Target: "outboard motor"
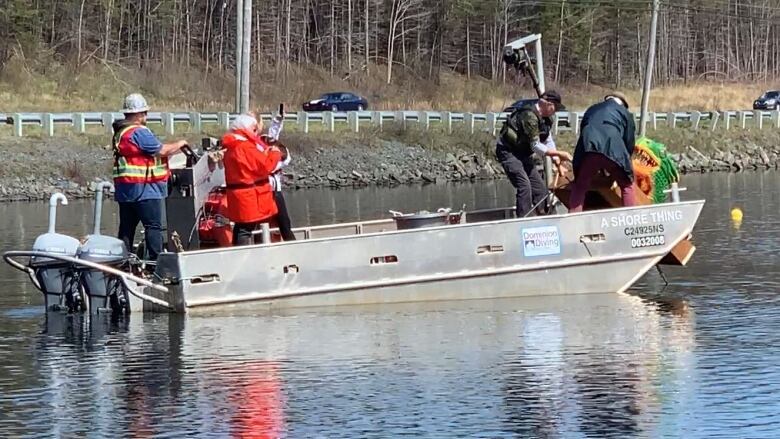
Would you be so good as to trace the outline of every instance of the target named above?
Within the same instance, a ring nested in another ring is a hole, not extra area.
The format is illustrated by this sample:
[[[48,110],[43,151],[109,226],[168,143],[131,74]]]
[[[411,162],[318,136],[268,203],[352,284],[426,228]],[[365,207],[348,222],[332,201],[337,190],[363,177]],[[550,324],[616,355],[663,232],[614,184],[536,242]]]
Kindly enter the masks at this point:
[[[65,306],[70,311],[75,311],[83,306],[83,304],[75,269],[71,263],[55,259],[35,256],[31,258],[30,265],[44,294],[45,306],[48,311],[51,307]],[[47,233],[37,237],[33,245],[33,251],[76,257],[79,242],[76,238],[56,233],[55,230],[57,202],[61,201],[64,206],[68,204],[66,196],[61,193],[56,193],[51,196],[49,204],[49,223]]]
[[[96,192],[93,234],[87,236],[77,252],[78,258],[88,261],[116,268],[126,265],[129,259],[129,254],[123,240],[101,234],[100,229],[102,210],[103,191],[104,187],[109,187],[113,191],[113,184],[109,182],[102,182],[97,185]],[[89,299],[89,306],[91,314],[95,314],[102,310],[109,310],[113,312],[129,312],[129,296],[121,278],[96,269],[82,269],[81,276],[81,282]]]

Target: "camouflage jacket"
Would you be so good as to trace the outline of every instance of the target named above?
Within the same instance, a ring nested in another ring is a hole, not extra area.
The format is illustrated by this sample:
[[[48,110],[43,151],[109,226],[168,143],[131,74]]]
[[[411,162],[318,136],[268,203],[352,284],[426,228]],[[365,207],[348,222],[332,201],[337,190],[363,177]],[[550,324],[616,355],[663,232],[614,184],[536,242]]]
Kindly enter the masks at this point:
[[[540,140],[544,142],[549,134],[550,130],[550,124],[548,120],[539,116],[534,110],[532,105],[528,105],[515,110],[509,115],[500,132],[499,141],[508,149],[524,154],[530,155],[533,151],[532,147],[536,142]]]

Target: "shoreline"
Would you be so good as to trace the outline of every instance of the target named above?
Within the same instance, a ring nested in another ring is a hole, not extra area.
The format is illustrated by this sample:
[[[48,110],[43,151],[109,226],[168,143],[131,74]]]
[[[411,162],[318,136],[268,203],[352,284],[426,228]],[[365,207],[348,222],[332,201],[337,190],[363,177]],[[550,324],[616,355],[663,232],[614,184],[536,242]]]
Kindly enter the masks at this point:
[[[455,183],[486,181],[506,178],[502,167],[491,152],[482,147],[469,151],[462,148],[433,149],[392,140],[382,140],[369,147],[347,144],[339,147],[291,148],[292,162],[285,172],[283,190],[288,191],[327,187],[334,188],[364,187],[368,186],[391,187],[401,185]],[[47,200],[55,190],[62,192],[71,199],[93,198],[95,183],[110,178],[111,151],[97,146],[88,146],[73,139],[39,140],[33,145],[7,148],[0,139],[0,150],[5,157],[0,163],[0,202],[34,201]],[[745,145],[741,150],[723,150],[713,147],[711,151],[703,152],[690,145],[685,148],[685,152],[671,154],[681,175],[714,172],[739,172],[753,170],[776,170],[780,168],[780,145],[765,147],[754,145]]]

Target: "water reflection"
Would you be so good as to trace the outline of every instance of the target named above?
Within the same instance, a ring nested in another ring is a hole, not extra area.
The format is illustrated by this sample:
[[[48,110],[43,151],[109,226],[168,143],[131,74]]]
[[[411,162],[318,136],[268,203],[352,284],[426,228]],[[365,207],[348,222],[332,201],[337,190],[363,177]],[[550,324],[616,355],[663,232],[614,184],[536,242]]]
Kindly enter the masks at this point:
[[[319,309],[299,312],[214,314],[206,316],[133,316],[120,320],[65,316],[51,312],[37,338],[31,360],[36,367],[25,385],[0,397],[18,417],[18,424],[43,435],[151,436],[170,433],[239,436],[265,431],[266,437],[357,436],[424,435],[554,437],[573,432],[603,437],[628,436],[652,430],[665,410],[657,397],[660,384],[676,389],[684,387],[681,377],[691,374],[690,365],[674,359],[689,351],[693,314],[669,314],[651,301],[627,295],[599,295],[573,298],[517,299]]]

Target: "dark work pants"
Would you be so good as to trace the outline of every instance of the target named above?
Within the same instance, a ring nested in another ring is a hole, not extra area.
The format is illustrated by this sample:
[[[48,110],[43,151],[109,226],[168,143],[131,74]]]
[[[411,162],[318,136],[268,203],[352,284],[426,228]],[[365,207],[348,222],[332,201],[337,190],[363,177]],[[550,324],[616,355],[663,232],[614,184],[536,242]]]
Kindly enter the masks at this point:
[[[540,203],[548,193],[547,189],[541,175],[536,168],[533,154],[529,155],[521,155],[500,145],[496,149],[496,155],[503,167],[511,183],[516,190],[516,213],[518,217],[523,217],[531,211],[533,207]],[[536,213],[540,214],[544,213],[545,207],[543,203],[536,208]]]
[[[118,238],[124,242],[129,252],[132,251],[136,228],[139,222],[143,224],[145,232],[145,246],[148,253],[149,260],[156,260],[159,253],[161,253],[163,248],[162,219],[162,206],[163,200],[159,199],[152,199],[134,202],[119,202],[119,227]]]
[[[601,170],[606,170],[609,174],[617,183],[621,190],[622,205],[627,207],[637,205],[637,203],[632,180],[628,177],[623,169],[613,161],[603,154],[588,151],[585,155],[576,173],[575,179],[573,183],[570,195],[569,212],[582,212],[587,192],[590,188],[592,178]]]
[[[252,232],[260,228],[260,224],[268,221],[257,221],[259,222],[245,223],[234,223],[233,232],[233,245],[236,246],[250,245],[254,244],[254,240]]]
[[[283,195],[281,191],[274,191],[274,197],[278,212],[276,217],[279,229],[283,240],[286,241],[291,241],[295,240],[295,236],[292,230],[291,223]]]

